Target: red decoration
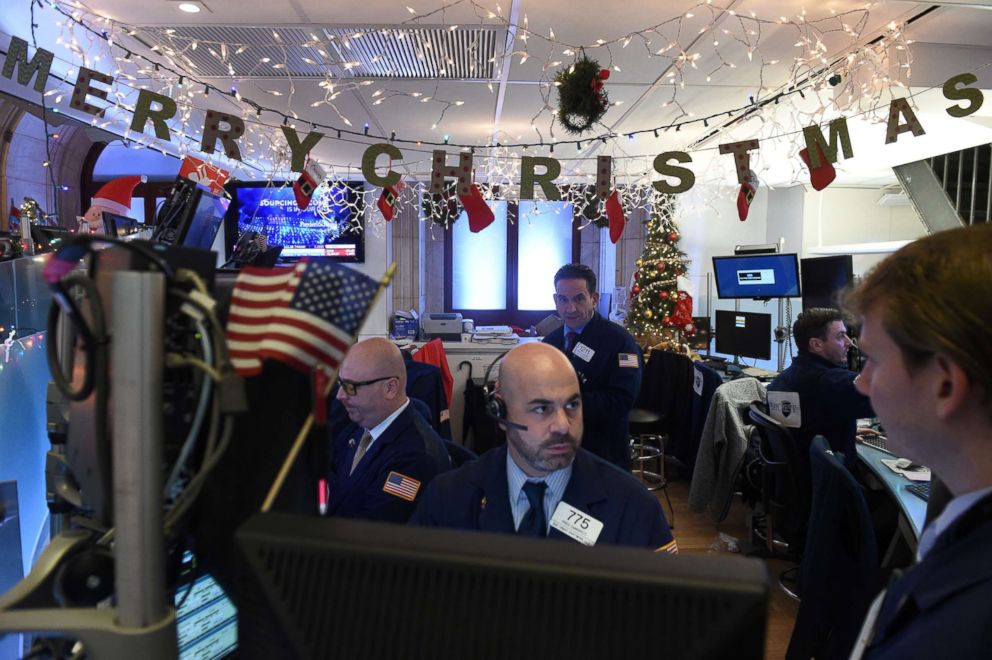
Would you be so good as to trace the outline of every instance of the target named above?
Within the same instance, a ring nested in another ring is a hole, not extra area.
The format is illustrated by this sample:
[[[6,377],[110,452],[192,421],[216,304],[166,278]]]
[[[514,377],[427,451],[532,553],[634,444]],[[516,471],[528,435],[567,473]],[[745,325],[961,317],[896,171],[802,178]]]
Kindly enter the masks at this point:
[[[669,292],[666,290],[664,290],[659,293],[660,298],[665,299],[669,298]]]
[[[634,275],[634,279],[637,280],[639,280],[641,276],[641,275],[640,271],[635,271]]]
[[[668,234],[668,238],[670,242],[676,242],[680,239],[680,235],[676,232],[674,231]]]
[[[692,323],[692,298],[685,292],[680,292],[678,298],[674,311],[672,315],[673,324],[681,326]]]
[[[631,290],[632,294],[637,294],[641,291],[639,286],[635,284],[632,288]]]
[[[662,324],[666,326],[672,325],[671,324],[671,317],[667,315],[662,318]]]
[[[656,269],[660,272],[662,272],[666,270],[667,264],[663,261],[661,261],[656,263]]]

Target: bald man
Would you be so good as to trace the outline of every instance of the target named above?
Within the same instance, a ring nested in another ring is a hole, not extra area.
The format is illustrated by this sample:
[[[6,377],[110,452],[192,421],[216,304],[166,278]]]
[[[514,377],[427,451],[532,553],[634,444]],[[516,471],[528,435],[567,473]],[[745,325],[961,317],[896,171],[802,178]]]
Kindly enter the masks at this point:
[[[339,371],[337,397],[351,421],[336,437],[333,445],[329,489],[328,515],[402,523],[408,520],[425,486],[439,473],[450,468],[450,461],[441,439],[424,418],[412,407],[405,393],[406,373],[403,357],[395,345],[383,338],[373,338],[355,344],[348,353]]]
[[[482,455],[478,460],[439,476],[427,489],[410,524],[555,538],[587,544],[615,544],[649,548],[674,553],[678,550],[658,501],[634,477],[580,447],[583,430],[582,395],[576,374],[567,357],[552,345],[529,342],[511,350],[501,362],[499,385],[493,400],[494,413],[507,435],[507,443]]]

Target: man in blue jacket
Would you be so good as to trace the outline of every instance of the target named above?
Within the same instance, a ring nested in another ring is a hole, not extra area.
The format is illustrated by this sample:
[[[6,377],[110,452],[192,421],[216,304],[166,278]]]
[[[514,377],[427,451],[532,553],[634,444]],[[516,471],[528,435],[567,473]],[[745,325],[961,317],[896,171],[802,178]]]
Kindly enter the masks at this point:
[[[929,467],[945,484],[954,497],[924,529],[919,542],[918,563],[890,584],[870,613],[853,657],[875,660],[923,658],[992,658],[992,461],[992,350],[988,322],[992,315],[992,225],[983,223],[933,234],[905,246],[878,265],[854,294],[853,307],[865,317],[861,345],[868,358],[856,385],[870,400],[886,431],[889,447],[897,454]]]
[[[450,467],[450,461],[441,439],[411,404],[406,394],[406,370],[401,354],[394,344],[383,338],[372,338],[354,345],[348,353],[339,371],[337,398],[347,412],[350,422],[337,436],[333,444],[327,515],[404,523],[408,520],[425,486],[439,473]]]
[[[567,355],[580,379],[585,427],[582,443],[587,450],[623,469],[630,468],[628,417],[639,393],[642,375],[643,359],[639,348],[631,335],[622,327],[602,317],[596,310],[599,299],[596,275],[589,267],[581,264],[567,264],[558,270],[554,277],[556,310],[564,325],[544,338],[544,342],[556,347]]]
[[[519,346],[508,353],[501,364],[499,386],[490,403],[490,410],[507,434],[507,443],[486,453],[477,460],[437,477],[428,487],[410,524],[569,539],[588,545],[613,544],[642,547],[674,553],[678,550],[657,498],[630,475],[581,448],[584,402],[574,370],[562,352],[544,344],[531,343]]]
[[[787,368],[768,385],[768,392],[793,392],[798,394],[799,411],[785,407],[778,415],[773,408],[772,414],[779,420],[793,416],[801,418],[801,425],[792,431],[798,445],[798,455],[808,460],[809,448],[814,435],[824,435],[834,452],[842,453],[849,470],[856,462],[855,436],[858,418],[874,417],[869,399],[855,389],[854,381],[857,374],[847,369],[847,354],[853,343],[849,336],[841,311],[829,308],[813,308],[801,313],[794,323],[793,334],[799,354]],[[808,468],[804,475],[808,482]]]

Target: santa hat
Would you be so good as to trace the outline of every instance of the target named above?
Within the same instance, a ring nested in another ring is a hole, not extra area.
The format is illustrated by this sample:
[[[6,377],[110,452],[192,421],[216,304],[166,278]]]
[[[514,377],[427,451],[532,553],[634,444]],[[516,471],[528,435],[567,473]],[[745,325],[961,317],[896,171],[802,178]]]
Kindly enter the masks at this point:
[[[91,201],[91,206],[99,205],[118,215],[127,215],[131,210],[130,204],[134,189],[140,183],[147,182],[147,176],[127,176],[114,179],[104,184]]]

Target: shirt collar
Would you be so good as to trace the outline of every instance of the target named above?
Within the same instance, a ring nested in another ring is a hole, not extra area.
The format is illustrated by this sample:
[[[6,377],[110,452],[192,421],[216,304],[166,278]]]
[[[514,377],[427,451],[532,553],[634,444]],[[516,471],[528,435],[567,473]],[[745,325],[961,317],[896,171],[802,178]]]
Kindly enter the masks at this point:
[[[918,559],[922,560],[933,546],[937,538],[942,534],[957,520],[963,515],[975,504],[987,495],[992,494],[992,487],[988,487],[957,496],[949,501],[940,515],[929,524],[921,536]],[[928,537],[928,542],[924,548],[923,536]]]
[[[507,449],[506,456],[508,491],[509,501],[514,522],[514,528],[518,527],[529,506],[526,499],[526,495],[522,493],[524,483],[528,481],[544,481],[547,485],[544,502],[547,519],[549,523],[554,510],[561,501],[571,476],[575,460],[566,467],[556,470],[542,477],[530,477],[517,465]]]
[[[406,402],[395,411],[374,427],[368,430],[371,436],[370,447],[375,440],[385,432],[391,424],[410,404],[410,399],[407,398]]]

